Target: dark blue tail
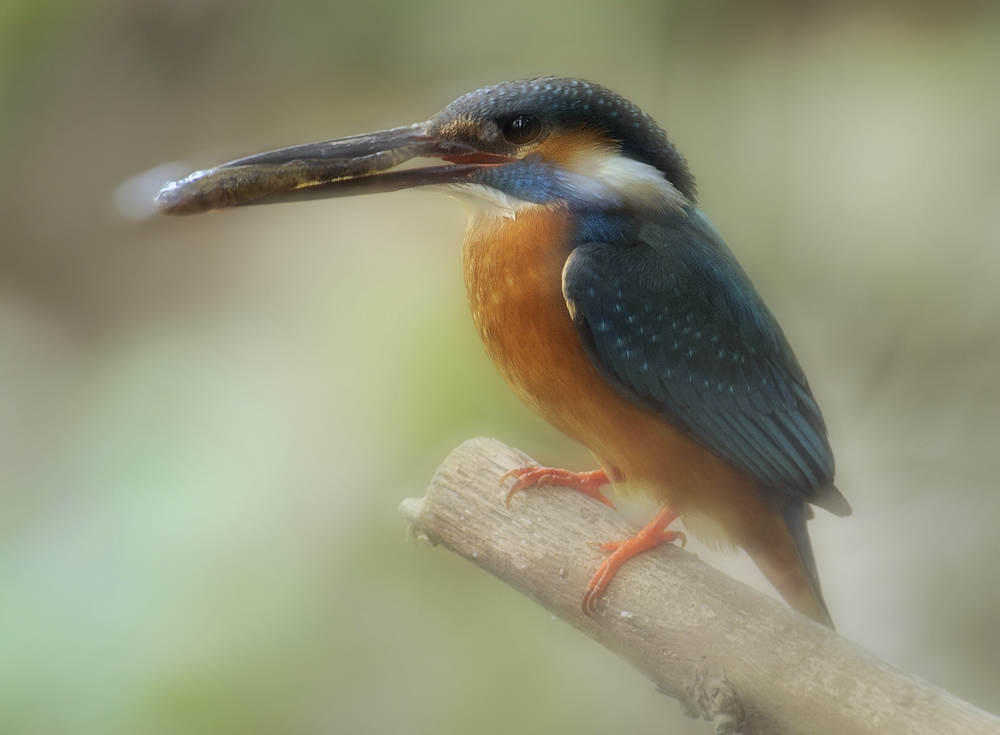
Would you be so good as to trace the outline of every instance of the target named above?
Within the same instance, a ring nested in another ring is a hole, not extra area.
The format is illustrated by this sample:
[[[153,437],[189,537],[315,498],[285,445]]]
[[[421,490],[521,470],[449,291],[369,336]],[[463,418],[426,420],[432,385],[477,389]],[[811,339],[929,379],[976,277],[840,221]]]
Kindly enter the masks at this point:
[[[812,517],[811,509],[807,503],[791,501],[783,507],[781,512],[797,551],[812,591],[820,610],[825,617],[824,621],[832,630],[834,626],[828,609],[822,595],[821,586],[814,556],[807,528],[807,520]]]

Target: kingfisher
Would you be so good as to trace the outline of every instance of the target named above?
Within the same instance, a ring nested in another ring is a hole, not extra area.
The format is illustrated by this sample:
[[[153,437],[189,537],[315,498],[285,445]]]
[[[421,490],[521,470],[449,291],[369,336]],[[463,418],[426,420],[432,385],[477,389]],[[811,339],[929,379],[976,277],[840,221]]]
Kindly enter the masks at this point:
[[[654,518],[631,539],[600,545],[608,554],[583,593],[583,609],[591,613],[621,565],[644,550],[687,537],[667,527],[678,517],[690,533],[718,549],[743,548],[792,608],[832,628],[807,529],[814,505],[844,517],[851,507],[834,484],[834,463],[824,420],[803,371],[776,320],[713,225],[697,206],[695,182],[684,157],[648,114],[608,88],[576,78],[546,77],[491,85],[462,96],[424,123],[287,148],[243,158],[166,185],[155,199],[156,209],[167,214],[192,214],[237,206],[392,191],[423,186],[464,201],[470,215],[463,248],[464,279],[474,322],[485,349],[515,393],[553,426],[591,451],[601,469],[585,473],[537,466],[517,469],[507,497],[535,485],[569,486],[611,506],[601,489],[609,484],[622,492],[644,492],[661,506]],[[421,166],[399,167],[412,159],[436,159]]]

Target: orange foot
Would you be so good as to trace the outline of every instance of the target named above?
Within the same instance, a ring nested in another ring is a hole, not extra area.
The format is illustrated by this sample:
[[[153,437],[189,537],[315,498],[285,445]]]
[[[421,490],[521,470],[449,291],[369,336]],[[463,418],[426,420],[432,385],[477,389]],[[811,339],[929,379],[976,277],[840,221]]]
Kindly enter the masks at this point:
[[[604,470],[576,473],[562,469],[539,467],[522,467],[506,473],[500,480],[501,485],[509,478],[513,476],[517,478],[509,490],[506,500],[507,507],[516,493],[534,485],[544,485],[570,487],[613,508],[612,502],[599,490],[603,486],[609,484],[609,478]]]
[[[590,614],[595,611],[597,602],[604,593],[614,576],[625,562],[642,552],[664,543],[670,543],[680,538],[682,547],[687,544],[684,532],[664,530],[678,516],[664,506],[654,518],[633,537],[625,541],[600,544],[599,548],[613,553],[601,565],[589,584],[583,599],[582,607],[585,614]]]

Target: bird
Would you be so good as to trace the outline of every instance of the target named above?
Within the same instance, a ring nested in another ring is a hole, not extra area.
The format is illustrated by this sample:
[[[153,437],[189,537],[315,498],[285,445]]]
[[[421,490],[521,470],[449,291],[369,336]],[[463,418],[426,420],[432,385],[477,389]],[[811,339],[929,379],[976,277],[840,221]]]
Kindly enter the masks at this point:
[[[463,246],[463,273],[473,320],[486,351],[517,396],[563,434],[589,449],[601,469],[579,473],[557,468],[524,467],[507,474],[515,478],[506,499],[535,485],[566,486],[611,505],[601,488],[645,492],[661,509],[632,539],[600,545],[608,553],[583,594],[584,611],[593,612],[620,567],[640,552],[687,536],[667,527],[679,517],[690,534],[719,549],[743,548],[792,608],[833,629],[806,525],[816,505],[840,517],[851,514],[850,505],[834,484],[834,461],[825,423],[804,373],[780,327],[718,231],[698,206],[695,182],[684,157],[652,118],[628,99],[596,83],[568,77],[545,77],[492,84],[457,98],[425,123],[285,148],[239,159],[165,185],[153,204],[163,214],[192,214],[239,206],[424,188],[440,191],[466,203],[470,216]],[[399,168],[412,159],[438,159],[431,165]]]

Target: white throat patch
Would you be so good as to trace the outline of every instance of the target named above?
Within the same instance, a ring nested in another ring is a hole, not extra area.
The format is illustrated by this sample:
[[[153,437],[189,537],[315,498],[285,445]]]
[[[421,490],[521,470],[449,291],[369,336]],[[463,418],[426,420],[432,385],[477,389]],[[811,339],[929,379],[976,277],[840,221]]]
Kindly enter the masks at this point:
[[[535,208],[545,206],[517,198],[495,188],[479,184],[467,183],[458,183],[429,187],[461,202],[467,209],[471,218],[480,215],[485,215],[515,220],[519,212],[529,208]]]

